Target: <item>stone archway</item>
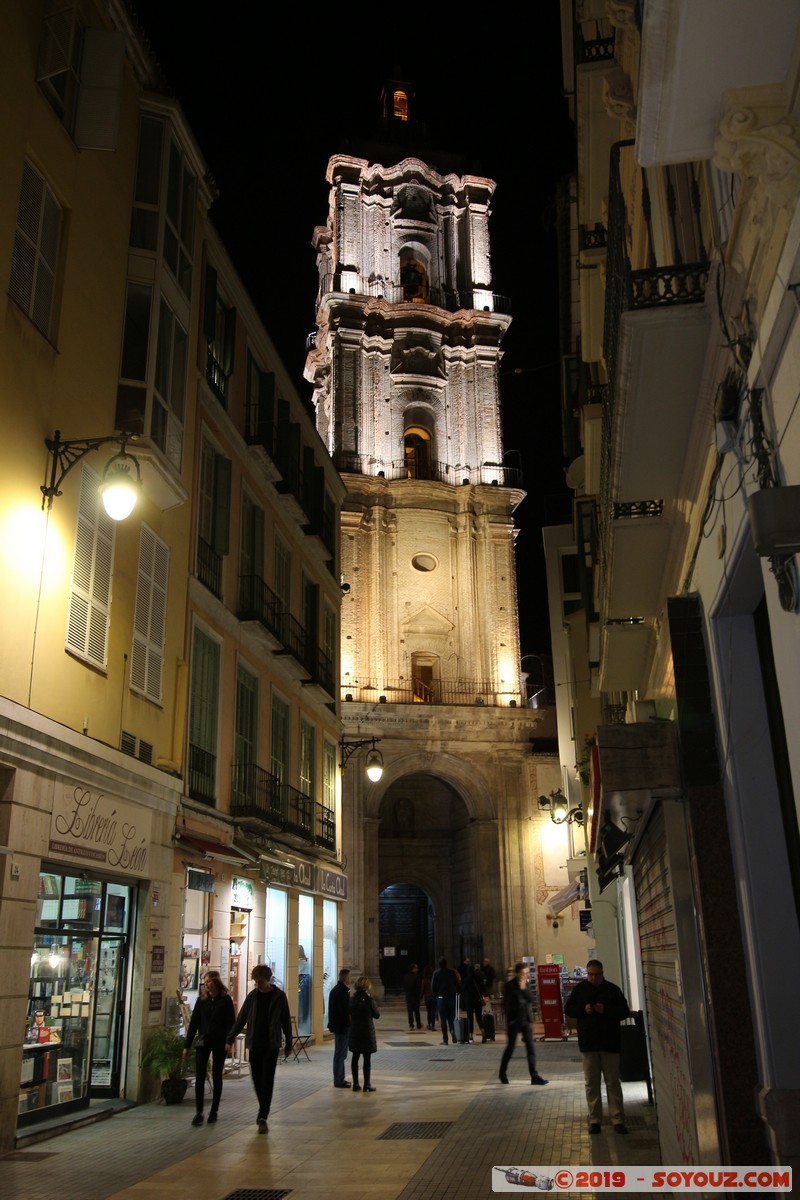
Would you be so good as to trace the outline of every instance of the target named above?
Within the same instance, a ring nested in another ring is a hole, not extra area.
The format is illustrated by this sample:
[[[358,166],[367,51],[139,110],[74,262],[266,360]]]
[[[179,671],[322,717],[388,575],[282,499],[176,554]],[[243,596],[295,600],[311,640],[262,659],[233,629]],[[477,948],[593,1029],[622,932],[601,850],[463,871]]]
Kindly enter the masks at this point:
[[[478,890],[474,869],[474,822],[465,799],[452,783],[431,772],[417,771],[396,778],[382,795],[378,815],[378,864],[379,924],[385,937],[392,929],[390,946],[398,956],[407,959],[413,943],[420,967],[444,954],[451,961],[457,961],[464,945],[481,939],[481,915],[478,905]],[[421,906],[414,908],[413,895],[428,897],[430,911],[423,938]],[[386,964],[385,982],[390,988],[398,986],[394,976],[406,973],[396,964]],[[402,906],[391,916],[382,908],[403,896]],[[397,921],[403,916],[406,945],[398,934]],[[413,933],[408,923],[417,921]]]

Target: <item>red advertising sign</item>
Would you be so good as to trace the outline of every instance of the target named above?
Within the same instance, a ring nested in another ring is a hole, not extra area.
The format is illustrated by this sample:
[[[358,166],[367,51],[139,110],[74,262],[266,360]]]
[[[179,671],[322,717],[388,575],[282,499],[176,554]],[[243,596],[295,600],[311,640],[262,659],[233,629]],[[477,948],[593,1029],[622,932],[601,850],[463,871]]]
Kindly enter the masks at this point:
[[[555,964],[538,964],[537,969],[537,980],[540,1005],[544,1027],[544,1038],[562,1040],[564,1023],[561,993],[561,974],[560,967]]]

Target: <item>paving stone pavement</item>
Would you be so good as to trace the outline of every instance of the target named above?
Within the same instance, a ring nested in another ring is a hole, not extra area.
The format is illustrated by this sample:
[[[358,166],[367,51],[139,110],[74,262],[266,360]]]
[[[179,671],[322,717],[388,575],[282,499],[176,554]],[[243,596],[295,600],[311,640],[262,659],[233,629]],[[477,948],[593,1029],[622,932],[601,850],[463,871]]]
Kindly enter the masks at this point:
[[[580,1058],[575,1042],[538,1043],[538,1068],[552,1082],[546,1087],[530,1087],[523,1052],[518,1048],[510,1065],[508,1087],[496,1079],[504,1042],[444,1047],[436,1034],[406,1031],[404,1010],[390,1002],[384,1007],[378,1053],[373,1059],[373,1095],[331,1088],[332,1046],[309,1047],[309,1059],[279,1065],[268,1136],[257,1136],[255,1100],[249,1078],[226,1079],[218,1124],[196,1128],[190,1124],[194,1111],[190,1093],[182,1105],[145,1104],[46,1140],[23,1139],[14,1153],[0,1161],[0,1196],[5,1200],[191,1200],[200,1192],[205,1200],[280,1200],[340,1200],[456,1200],[491,1197],[496,1166],[649,1165],[659,1162],[654,1109],[648,1106],[645,1083],[624,1084],[629,1133],[626,1138],[605,1127],[602,1136],[588,1135]]]

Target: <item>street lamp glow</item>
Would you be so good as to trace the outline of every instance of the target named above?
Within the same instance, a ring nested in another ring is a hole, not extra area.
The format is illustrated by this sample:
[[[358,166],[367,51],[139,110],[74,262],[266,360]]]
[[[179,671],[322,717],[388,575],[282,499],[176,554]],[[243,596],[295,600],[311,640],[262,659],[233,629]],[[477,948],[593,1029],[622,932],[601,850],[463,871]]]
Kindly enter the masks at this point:
[[[138,481],[132,478],[129,467],[123,461],[115,461],[113,467],[110,463],[99,489],[107,516],[116,521],[124,520],[129,516],[136,504],[141,486]]]

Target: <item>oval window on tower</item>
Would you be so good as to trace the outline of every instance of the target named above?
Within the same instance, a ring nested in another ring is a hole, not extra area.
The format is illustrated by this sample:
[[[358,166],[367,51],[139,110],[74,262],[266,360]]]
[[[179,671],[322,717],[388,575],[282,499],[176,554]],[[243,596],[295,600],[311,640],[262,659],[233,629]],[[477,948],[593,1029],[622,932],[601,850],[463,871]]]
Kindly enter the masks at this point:
[[[412,566],[418,571],[427,573],[435,570],[438,565],[438,561],[433,555],[425,553],[415,555],[412,559]]]

